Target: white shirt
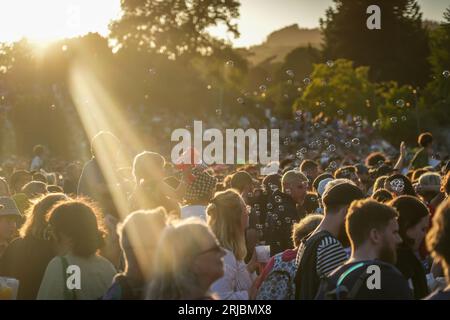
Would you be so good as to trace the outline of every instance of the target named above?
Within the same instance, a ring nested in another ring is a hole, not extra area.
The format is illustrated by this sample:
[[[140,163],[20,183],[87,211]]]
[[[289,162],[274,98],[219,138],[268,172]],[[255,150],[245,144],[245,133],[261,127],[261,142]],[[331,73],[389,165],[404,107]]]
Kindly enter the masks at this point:
[[[224,260],[224,276],[212,284],[210,290],[218,295],[221,300],[249,300],[248,289],[250,289],[256,277],[256,274],[250,274],[244,261],[238,261],[230,250],[225,249],[226,253]]]
[[[196,217],[201,219],[201,220],[205,222],[207,221],[206,216],[206,206],[200,205],[189,205],[181,208],[181,218],[184,219],[192,217]]]

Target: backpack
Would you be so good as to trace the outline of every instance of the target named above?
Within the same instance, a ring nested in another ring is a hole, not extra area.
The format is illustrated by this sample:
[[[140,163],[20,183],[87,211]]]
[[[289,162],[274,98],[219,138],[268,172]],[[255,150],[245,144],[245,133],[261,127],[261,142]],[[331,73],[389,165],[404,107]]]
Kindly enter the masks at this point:
[[[322,240],[326,237],[331,235],[329,232],[324,230],[309,236],[301,241],[305,248],[299,261],[300,250],[297,256],[297,269],[295,277],[295,300],[310,300],[314,299],[318,291],[316,290],[319,288],[321,279],[320,279],[316,272],[316,267],[317,249]],[[305,275],[305,270],[309,271],[313,271],[311,274]]]
[[[353,271],[363,269],[364,266],[367,266],[367,263],[362,262],[353,266],[348,269],[338,278],[337,282],[332,281],[331,277],[322,279],[318,292],[319,292],[319,299],[330,300],[353,300],[359,291],[362,285],[365,284],[367,279],[371,274],[363,271],[360,275],[355,282],[352,287],[348,287],[344,285],[344,281]],[[323,292],[324,296],[320,296]]]
[[[295,259],[288,261],[283,261],[282,257],[283,253],[281,253],[274,256],[274,264],[271,270],[261,285],[256,296],[256,300],[294,300],[295,296],[295,283],[294,281],[296,269]]]

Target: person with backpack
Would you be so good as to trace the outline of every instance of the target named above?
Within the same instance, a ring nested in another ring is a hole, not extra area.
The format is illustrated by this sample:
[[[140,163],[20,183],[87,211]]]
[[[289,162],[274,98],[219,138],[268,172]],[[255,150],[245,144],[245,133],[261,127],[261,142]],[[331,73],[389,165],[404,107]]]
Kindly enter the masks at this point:
[[[48,215],[48,233],[55,242],[58,253],[49,263],[44,274],[37,296],[37,300],[95,300],[101,298],[111,284],[116,271],[111,262],[100,256],[97,252],[104,244],[105,235],[101,223],[100,212],[91,204],[82,199],[73,200],[69,199],[59,203],[51,209]],[[68,282],[73,284],[73,287],[67,286]]]
[[[294,249],[288,249],[281,253],[277,254],[271,258],[265,267],[257,281],[257,286],[258,290],[256,300],[294,300],[295,296],[295,285],[294,281],[296,270],[295,260],[299,244],[300,244],[301,240],[313,231],[319,225],[322,220],[323,216],[319,214],[309,214],[299,222],[293,225],[292,232],[292,238]]]
[[[353,200],[365,198],[363,192],[356,186],[350,182],[343,182],[326,189],[323,196],[324,212],[324,218],[316,230],[312,232],[310,236],[302,241],[299,247],[296,259],[297,270],[295,279],[296,291],[295,297],[297,300],[314,299],[317,293],[321,278],[328,276],[332,271],[343,264],[348,258],[347,254],[342,243],[345,239],[344,225],[347,208]]]
[[[395,266],[397,255],[397,246],[403,241],[399,235],[398,212],[394,208],[371,199],[353,201],[349,209],[345,223],[346,231],[351,243],[351,257],[345,264],[335,270],[325,279],[321,282],[316,299],[321,300],[325,299],[336,300],[375,300],[400,299],[407,300],[412,299],[412,293],[406,280]]]

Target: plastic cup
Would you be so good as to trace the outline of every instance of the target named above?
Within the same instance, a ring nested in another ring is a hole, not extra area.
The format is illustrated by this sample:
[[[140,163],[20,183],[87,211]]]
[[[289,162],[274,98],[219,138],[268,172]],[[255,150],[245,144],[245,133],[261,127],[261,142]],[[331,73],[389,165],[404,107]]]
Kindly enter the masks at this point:
[[[19,281],[16,279],[12,278],[0,277],[0,300],[16,300],[17,298],[17,294],[19,286]]]
[[[268,245],[260,245],[255,247],[257,259],[257,262],[266,264],[270,259],[270,246]]]

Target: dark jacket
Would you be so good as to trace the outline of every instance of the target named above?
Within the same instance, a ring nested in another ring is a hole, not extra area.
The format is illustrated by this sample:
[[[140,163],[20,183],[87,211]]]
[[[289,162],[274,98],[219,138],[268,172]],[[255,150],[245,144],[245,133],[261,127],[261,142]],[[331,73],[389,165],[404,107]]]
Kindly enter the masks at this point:
[[[429,293],[426,276],[424,268],[422,264],[411,249],[405,246],[400,246],[397,251],[397,262],[396,266],[403,275],[407,280],[411,279],[415,299],[421,299],[427,296]]]
[[[416,153],[412,159],[410,163],[411,170],[412,169],[416,169],[428,166],[429,165],[428,160],[428,156],[427,152],[424,148],[420,148]]]
[[[36,299],[37,294],[44,274],[47,266],[51,259],[55,256],[51,242],[36,238],[32,236],[27,236],[24,238],[17,238],[8,246],[0,262],[0,276],[12,277],[19,280],[18,299],[25,299],[32,300]]]

